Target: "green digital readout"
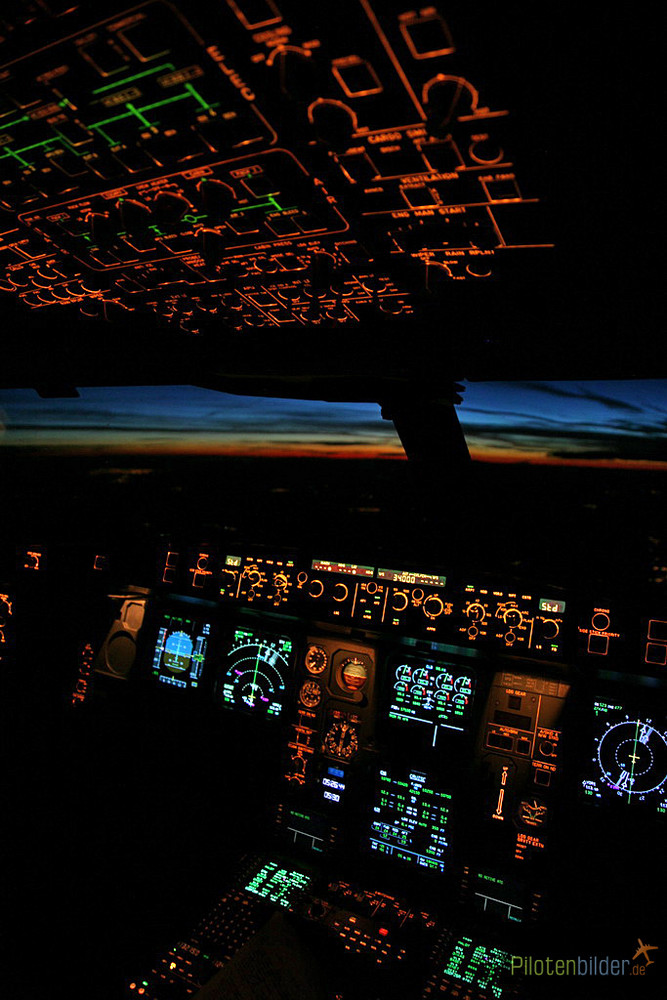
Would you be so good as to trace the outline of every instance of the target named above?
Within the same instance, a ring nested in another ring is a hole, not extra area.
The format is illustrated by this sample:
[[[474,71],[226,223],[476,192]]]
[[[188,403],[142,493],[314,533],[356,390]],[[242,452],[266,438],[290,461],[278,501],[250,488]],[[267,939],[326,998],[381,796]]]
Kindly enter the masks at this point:
[[[437,872],[445,871],[445,857],[449,848],[449,839],[447,833],[451,803],[451,793],[434,789],[426,774],[411,770],[405,778],[391,776],[386,769],[380,769],[376,800],[370,830],[370,848],[380,854],[397,859],[402,863]]]
[[[538,605],[539,611],[544,611],[555,614],[564,614],[566,606],[565,601],[553,599],[541,598],[540,597]]]
[[[504,993],[508,974],[511,970],[511,962],[509,953],[497,948],[488,948],[475,944],[470,937],[460,937],[454,944],[443,974],[488,991],[494,997],[500,999]]]
[[[270,862],[260,869],[244,889],[270,902],[289,908],[292,897],[297,892],[305,889],[310,885],[311,879],[299,871],[292,871],[279,867],[277,863]]]
[[[389,711],[389,718],[396,721],[413,723],[433,727],[433,746],[436,741],[438,729],[443,728],[465,731],[472,710],[474,686],[474,678],[470,672],[452,664],[439,661],[429,662],[410,658],[399,663],[395,668],[392,700]]]

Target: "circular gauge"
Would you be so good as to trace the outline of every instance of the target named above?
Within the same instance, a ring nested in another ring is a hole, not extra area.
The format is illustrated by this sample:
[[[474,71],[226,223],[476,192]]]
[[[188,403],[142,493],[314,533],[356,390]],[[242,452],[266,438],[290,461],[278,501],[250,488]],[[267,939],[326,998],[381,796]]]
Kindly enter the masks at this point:
[[[431,619],[437,618],[444,610],[444,604],[441,598],[434,595],[430,595],[425,600],[422,607],[425,615]]]
[[[275,637],[265,637],[240,629],[236,634],[234,644],[226,659],[226,667],[222,680],[221,690],[222,700],[227,706],[259,714],[278,716],[282,712],[285,696],[285,679],[289,673],[288,659],[291,649],[291,640]]]
[[[342,686],[351,691],[358,691],[365,685],[368,675],[368,670],[366,664],[358,658],[351,658],[344,661],[341,666],[341,678]]]
[[[560,631],[559,623],[552,619],[543,619],[541,627],[543,636],[548,639],[552,639],[557,637]]]
[[[320,703],[322,694],[320,686],[315,681],[306,681],[302,686],[299,694],[299,698],[302,704],[308,708],[315,708]]]
[[[409,601],[407,592],[403,591],[396,591],[392,597],[392,606],[395,611],[403,611],[408,607]]]
[[[350,759],[358,752],[358,736],[356,727],[348,720],[334,720],[324,738],[324,750],[331,755],[343,759]]]
[[[174,674],[184,673],[190,668],[193,649],[193,643],[191,637],[186,633],[179,630],[171,633],[165,643],[163,658],[163,663],[167,670]]]
[[[412,677],[412,683],[419,687],[428,687],[430,679],[429,669],[423,667],[419,667],[414,670]]]
[[[436,676],[436,687],[440,690],[448,691],[452,689],[453,677],[451,673],[447,672],[443,672]],[[457,678],[457,684],[460,678]]]
[[[260,572],[257,567],[252,567],[246,570],[245,575],[247,582],[252,589],[256,588],[262,585],[265,580],[264,574]]]
[[[321,647],[317,645],[311,645],[308,649],[305,656],[305,666],[310,673],[316,675],[321,674],[326,668],[328,659],[326,651]]]
[[[598,612],[593,615],[591,622],[593,629],[597,631],[604,632],[610,627],[610,616],[605,612]]]
[[[518,608],[512,607],[506,610],[503,617],[504,622],[511,628],[519,627],[523,620],[523,616],[521,611]]]
[[[460,675],[454,682],[454,688],[457,693],[467,695],[472,695],[472,681],[471,677],[464,675]]]
[[[647,721],[637,719],[623,721],[609,727],[599,739],[597,747],[597,759],[604,782],[619,795],[628,797],[644,795],[662,790],[667,782],[667,741],[664,734],[657,730]]]
[[[466,609],[466,615],[471,619],[480,623],[484,621],[486,614],[485,608],[480,603],[474,602],[469,605]]]

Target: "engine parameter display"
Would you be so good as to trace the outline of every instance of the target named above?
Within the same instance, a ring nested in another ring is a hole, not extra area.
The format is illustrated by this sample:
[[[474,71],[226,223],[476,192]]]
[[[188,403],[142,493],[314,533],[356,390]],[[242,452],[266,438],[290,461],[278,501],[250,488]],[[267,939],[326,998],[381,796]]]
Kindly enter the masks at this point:
[[[196,688],[200,681],[203,669],[211,626],[191,619],[170,614],[164,614],[159,627],[153,661],[153,673],[160,682],[180,688]]]
[[[285,705],[286,681],[289,673],[292,651],[292,639],[246,629],[237,629],[234,635],[232,647],[226,656],[219,685],[219,695],[224,706],[232,709],[274,717],[280,716]]]
[[[623,705],[597,700],[593,706],[596,719],[593,751],[591,759],[592,774],[583,780],[582,785],[585,796],[596,800],[617,799],[629,806],[641,803],[651,804],[660,815],[667,815],[667,733],[664,722],[658,723],[645,715],[628,711]]]
[[[435,745],[439,729],[465,730],[472,710],[475,681],[471,673],[454,664],[440,661],[430,662],[417,659],[407,659],[395,665],[394,672],[392,699],[388,714],[389,719],[433,727],[433,745]]]
[[[385,769],[380,769],[376,797],[370,829],[370,848],[375,851],[413,866],[441,872],[445,870],[445,859],[450,846],[447,830],[451,807],[451,793],[434,789],[431,779],[424,773],[410,770],[405,777],[394,777]]]

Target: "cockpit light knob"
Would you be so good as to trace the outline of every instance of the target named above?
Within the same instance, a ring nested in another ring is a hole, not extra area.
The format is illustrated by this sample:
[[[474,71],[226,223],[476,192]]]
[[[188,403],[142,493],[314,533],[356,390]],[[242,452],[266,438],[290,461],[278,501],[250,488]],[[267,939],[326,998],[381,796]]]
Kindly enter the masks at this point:
[[[145,204],[135,199],[129,199],[121,198],[118,202],[121,222],[124,229],[131,233],[135,233],[145,229],[150,225],[152,214],[151,209]]]

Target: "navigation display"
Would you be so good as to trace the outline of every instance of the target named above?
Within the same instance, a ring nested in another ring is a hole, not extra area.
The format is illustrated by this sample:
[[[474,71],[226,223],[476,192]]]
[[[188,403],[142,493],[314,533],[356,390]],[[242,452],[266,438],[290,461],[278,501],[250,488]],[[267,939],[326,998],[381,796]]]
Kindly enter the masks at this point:
[[[161,683],[184,689],[197,688],[201,679],[211,627],[209,623],[205,623],[173,614],[164,613],[158,631],[153,660],[153,673]]]
[[[435,746],[439,730],[444,729],[463,731],[467,730],[472,710],[475,679],[470,671],[458,665],[442,661],[429,661],[407,658],[395,664],[393,674],[394,679],[391,703],[388,714],[389,719],[432,729],[432,745]]]
[[[403,776],[395,777],[386,769],[380,769],[369,839],[372,850],[410,865],[440,872],[445,871],[445,862],[450,846],[447,830],[451,808],[451,793],[434,789],[432,780],[423,772],[410,770]]]
[[[253,630],[240,628],[235,631],[231,648],[225,658],[218,688],[218,695],[224,707],[258,715],[263,715],[276,718],[280,716],[285,705],[286,683],[290,671],[293,645],[291,639]]]
[[[592,704],[595,716],[594,737],[589,775],[582,782],[584,796],[593,800],[617,800],[630,807],[642,803],[654,808],[659,815],[667,816],[667,732],[664,719],[658,722],[644,714],[628,710],[622,704],[599,700]]]

